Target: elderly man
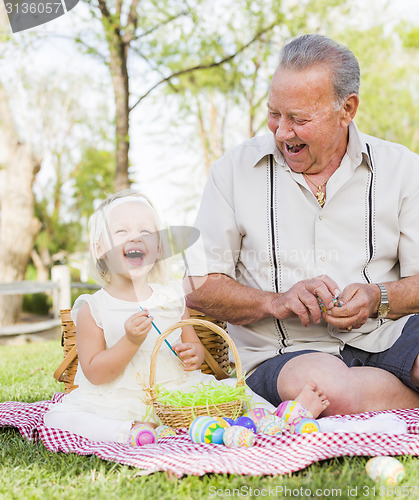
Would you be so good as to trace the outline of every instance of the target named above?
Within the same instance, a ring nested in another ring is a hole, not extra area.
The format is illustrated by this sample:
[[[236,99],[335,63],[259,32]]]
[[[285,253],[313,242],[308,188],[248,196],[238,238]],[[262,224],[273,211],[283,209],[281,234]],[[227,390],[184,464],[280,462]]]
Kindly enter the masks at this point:
[[[279,65],[272,79],[268,102],[268,126],[272,134],[250,139],[213,164],[196,221],[206,251],[199,253],[195,244],[188,253],[189,277],[185,282],[193,289],[187,298],[189,306],[228,321],[228,329],[238,347],[250,387],[275,405],[295,397],[307,382],[313,382],[331,401],[323,415],[419,406],[419,234],[419,157],[404,147],[362,134],[353,122],[359,103],[359,65],[352,52],[328,38],[318,35],[305,35],[290,42],[282,49]]]

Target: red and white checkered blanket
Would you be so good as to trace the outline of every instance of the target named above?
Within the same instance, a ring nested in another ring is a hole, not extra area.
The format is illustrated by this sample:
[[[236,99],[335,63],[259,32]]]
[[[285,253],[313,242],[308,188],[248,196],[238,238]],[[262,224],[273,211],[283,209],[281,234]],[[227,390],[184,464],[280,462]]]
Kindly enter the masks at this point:
[[[41,440],[49,451],[89,455],[93,454],[105,460],[113,461],[139,468],[146,474],[158,471],[170,470],[178,477],[185,475],[202,475],[206,473],[225,473],[245,475],[273,475],[284,474],[300,470],[317,461],[342,456],[419,455],[419,409],[364,413],[347,417],[353,419],[365,419],[380,413],[387,413],[395,415],[406,422],[408,427],[408,434],[342,433],[318,433],[299,435],[284,434],[280,437],[257,435],[255,447],[249,448],[231,449],[221,445],[191,443],[186,429],[179,430],[176,436],[162,439],[157,444],[134,448],[124,444],[115,443],[95,442],[68,432],[46,428],[43,424],[43,416],[51,402],[59,402],[64,394],[56,393],[51,400],[34,403],[8,402],[0,403],[0,426],[16,427],[25,438],[35,441]]]

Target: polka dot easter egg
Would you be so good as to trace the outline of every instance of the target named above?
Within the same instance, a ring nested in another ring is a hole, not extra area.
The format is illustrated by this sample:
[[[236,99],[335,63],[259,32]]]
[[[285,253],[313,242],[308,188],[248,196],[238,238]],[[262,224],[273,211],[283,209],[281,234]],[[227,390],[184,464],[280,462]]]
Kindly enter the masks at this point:
[[[176,435],[176,431],[172,428],[166,425],[160,425],[162,426],[158,426],[155,430],[157,436],[157,440],[159,440],[166,437],[174,436]]]

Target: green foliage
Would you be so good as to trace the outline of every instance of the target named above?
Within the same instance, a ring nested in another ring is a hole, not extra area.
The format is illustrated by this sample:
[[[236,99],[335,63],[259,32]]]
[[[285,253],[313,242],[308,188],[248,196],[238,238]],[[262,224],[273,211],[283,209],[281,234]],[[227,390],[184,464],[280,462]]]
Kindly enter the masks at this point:
[[[81,223],[77,220],[72,220],[68,218],[64,218],[63,213],[66,208],[60,210],[57,208],[52,209],[52,214],[49,206],[50,204],[46,198],[35,203],[35,216],[41,221],[42,225],[41,230],[38,235],[35,242],[35,248],[41,253],[43,248],[47,248],[51,254],[56,254],[63,251],[70,253],[74,252],[78,248],[81,232]]]
[[[419,27],[415,27],[401,33],[401,34],[404,46],[407,48],[412,48],[419,49]]]
[[[24,312],[47,316],[49,312],[52,305],[52,301],[51,296],[48,296],[44,293],[39,293],[35,294],[23,295],[22,309]]]
[[[115,154],[107,150],[96,149],[92,147],[88,147],[84,152],[82,159],[76,167],[71,176],[74,182],[74,209],[77,213],[79,217],[87,218],[92,214],[94,209],[93,204],[94,200],[98,200],[105,199],[107,195],[113,191],[113,180],[115,169]]]
[[[419,58],[414,59],[404,50],[400,48],[395,40],[394,35],[386,36],[382,27],[374,27],[361,33],[357,30],[346,31],[341,37],[342,41],[348,45],[358,58],[361,68],[360,106],[356,118],[357,125],[364,132],[394,142],[400,143],[419,153],[419,144],[417,132],[417,118],[419,111],[418,90],[413,85],[419,69]]]

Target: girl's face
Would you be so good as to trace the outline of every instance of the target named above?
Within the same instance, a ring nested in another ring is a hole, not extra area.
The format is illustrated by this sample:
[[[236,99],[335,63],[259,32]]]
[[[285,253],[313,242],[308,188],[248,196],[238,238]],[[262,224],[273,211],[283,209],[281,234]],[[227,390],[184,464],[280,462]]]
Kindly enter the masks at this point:
[[[143,277],[151,270],[158,256],[159,251],[157,229],[155,225],[155,217],[152,208],[144,202],[130,201],[116,206],[110,210],[107,221],[108,225],[104,236],[105,243],[101,246],[107,266],[111,274],[128,275],[132,278]]]

